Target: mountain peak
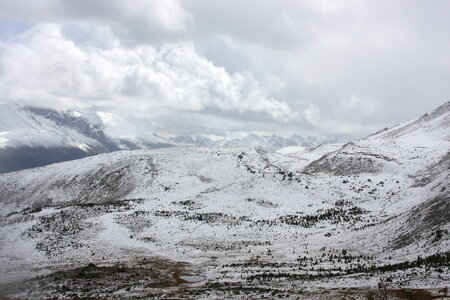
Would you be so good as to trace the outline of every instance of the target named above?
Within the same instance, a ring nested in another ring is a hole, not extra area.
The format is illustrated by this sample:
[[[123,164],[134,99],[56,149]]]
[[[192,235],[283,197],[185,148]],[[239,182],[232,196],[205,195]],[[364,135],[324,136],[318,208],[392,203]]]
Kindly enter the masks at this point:
[[[44,165],[50,163],[80,158],[99,153],[125,149],[143,149],[148,148],[170,146],[169,142],[151,135],[147,138],[140,136],[134,136],[133,132],[129,132],[130,137],[125,135],[115,136],[114,132],[104,131],[111,124],[93,123],[81,112],[74,110],[57,111],[53,109],[21,105],[13,102],[0,103],[0,173]]]

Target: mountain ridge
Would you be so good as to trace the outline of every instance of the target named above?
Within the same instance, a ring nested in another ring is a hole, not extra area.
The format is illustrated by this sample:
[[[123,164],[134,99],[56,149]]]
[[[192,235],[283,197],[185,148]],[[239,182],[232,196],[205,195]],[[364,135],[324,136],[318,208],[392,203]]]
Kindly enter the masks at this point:
[[[52,109],[24,106],[10,102],[0,104],[0,173],[9,172],[53,163],[81,158],[99,153],[130,149],[138,149],[173,146],[171,143],[156,137],[152,138],[138,137],[139,138],[116,137],[104,133],[105,125],[90,122],[86,116],[74,110],[58,111]]]
[[[391,294],[407,289],[421,290],[437,297],[441,296],[450,279],[449,199],[450,179],[450,145],[448,122],[450,110],[446,104],[438,111],[378,134],[345,144],[326,145],[286,152],[252,147],[174,147],[163,149],[120,151],[0,175],[0,290],[14,282],[27,288],[8,291],[9,298],[37,298],[68,297],[77,290],[77,297],[108,299],[112,294],[122,298],[228,298],[241,299],[269,297],[274,293],[288,299],[303,295],[308,299],[334,298],[333,293],[342,290],[344,300],[350,295],[363,300],[380,284],[386,284]],[[185,275],[201,278],[187,289],[178,282],[180,271]],[[140,276],[142,266],[150,266],[153,275]],[[144,277],[151,287],[141,285]],[[88,274],[86,278],[70,274]]]
[[[269,135],[250,133],[249,134],[240,138],[219,138],[213,139],[200,135],[178,135],[170,138],[169,140],[175,143],[192,145],[206,147],[259,147],[267,149],[276,150],[287,147],[295,146],[310,147],[327,142],[329,143],[341,140],[337,138],[332,139],[320,136],[303,136],[296,134],[292,135],[289,137],[280,136],[275,134]]]

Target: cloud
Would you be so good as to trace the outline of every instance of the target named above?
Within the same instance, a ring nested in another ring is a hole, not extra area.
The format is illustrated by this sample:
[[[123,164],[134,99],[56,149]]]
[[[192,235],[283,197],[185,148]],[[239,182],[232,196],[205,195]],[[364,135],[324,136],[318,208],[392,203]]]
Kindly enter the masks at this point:
[[[339,1],[327,0],[245,1],[175,0],[159,1],[129,0],[68,1],[58,0],[0,0],[0,20],[19,24],[16,29],[21,35],[15,39],[3,39],[0,25],[2,93],[15,99],[32,97],[53,106],[70,106],[107,108],[140,119],[147,119],[158,128],[169,127],[180,130],[210,131],[213,126],[216,132],[235,130],[338,134],[362,136],[372,131],[417,117],[448,100],[450,71],[450,36],[447,31],[450,26],[450,1],[437,0],[430,3],[419,0],[380,1],[358,0]],[[7,37],[14,30],[9,26]]]
[[[250,114],[272,122],[287,122],[295,117],[288,104],[270,97],[249,72],[228,73],[223,67],[216,66],[210,61],[198,54],[191,43],[178,43],[166,44],[158,49],[150,45],[139,45],[132,47],[124,47],[117,43],[112,42],[113,47],[105,49],[89,46],[81,46],[62,35],[59,25],[38,25],[23,34],[13,43],[0,44],[2,71],[0,77],[0,92],[5,98],[23,103],[61,108],[93,108],[119,112],[128,117],[144,119],[158,118],[161,114],[170,115],[177,112],[190,113],[201,113],[227,116],[231,118],[244,119]],[[107,33],[103,38],[109,38]]]
[[[163,1],[153,0],[132,0],[128,1],[112,0],[102,0],[92,1],[84,0],[74,1],[52,0],[43,0],[38,2],[26,0],[2,0],[0,3],[0,18],[4,20],[17,21],[35,23],[56,23],[65,24],[73,22],[91,22],[101,24],[108,26],[119,34],[124,38],[135,39],[145,39],[154,38],[159,35],[172,34],[183,32],[191,21],[191,17],[189,13],[185,11],[178,0],[167,0]]]
[[[378,108],[377,101],[372,100],[368,97],[361,97],[357,95],[352,95],[351,97],[342,99],[335,105],[335,109],[331,112],[319,108],[313,104],[309,104],[303,111],[304,117],[315,127],[324,132],[332,132],[350,135],[363,135],[367,133],[367,131],[374,132],[380,128],[376,126],[364,124],[364,121],[370,117]]]

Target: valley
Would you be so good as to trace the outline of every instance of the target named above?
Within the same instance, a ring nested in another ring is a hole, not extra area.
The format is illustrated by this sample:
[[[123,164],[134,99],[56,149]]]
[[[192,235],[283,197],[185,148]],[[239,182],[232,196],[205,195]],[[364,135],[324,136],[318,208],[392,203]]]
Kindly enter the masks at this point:
[[[7,299],[50,299],[54,297],[70,299],[146,299],[244,299],[248,298],[319,299],[374,299],[386,288],[388,295],[397,299],[436,299],[449,296],[450,228],[450,102],[417,119],[343,145],[323,146],[297,151],[276,151],[255,147],[210,148],[183,146],[161,149],[122,151],[100,154],[81,159],[0,175],[0,288]]]

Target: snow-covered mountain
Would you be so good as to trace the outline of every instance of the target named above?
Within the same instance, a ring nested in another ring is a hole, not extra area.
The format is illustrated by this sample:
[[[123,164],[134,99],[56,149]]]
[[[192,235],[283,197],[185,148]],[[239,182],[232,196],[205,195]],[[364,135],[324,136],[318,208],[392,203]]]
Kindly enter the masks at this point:
[[[241,138],[236,138],[230,139],[226,138],[212,139],[204,136],[196,135],[179,135],[171,138],[170,140],[175,143],[182,144],[186,144],[205,147],[258,147],[266,149],[276,150],[281,148],[293,146],[312,147],[325,142],[336,141],[324,137],[316,136],[308,136],[304,137],[299,135],[294,135],[290,137],[284,137],[276,135],[260,135],[251,133]]]
[[[61,298],[129,299],[141,298],[184,299],[258,299],[262,298],[323,299],[375,299],[385,285],[390,297],[397,299],[428,299],[444,297],[450,277],[450,196],[450,102],[419,118],[344,145],[322,145],[312,148],[288,148],[277,152],[255,148],[219,148],[187,147],[113,152],[43,167],[0,175],[0,290],[10,298],[42,299]]]
[[[15,103],[7,102],[0,105],[0,173],[8,172],[47,164],[85,157],[93,154],[126,149],[140,149],[169,146],[169,142],[155,136],[147,136],[143,134],[127,136],[116,132],[122,127],[122,133],[126,130],[133,132],[130,124],[117,116],[110,114],[99,112],[97,118],[97,122],[92,122],[84,115],[79,112],[71,110],[67,111],[62,111],[33,107],[25,107]]]

